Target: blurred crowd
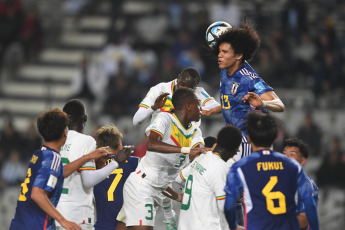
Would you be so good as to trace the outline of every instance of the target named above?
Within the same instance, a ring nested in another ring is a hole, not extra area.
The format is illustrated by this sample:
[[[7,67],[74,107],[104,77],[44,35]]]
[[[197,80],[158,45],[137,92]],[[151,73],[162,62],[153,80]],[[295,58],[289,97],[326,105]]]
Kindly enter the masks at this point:
[[[110,15],[112,22],[108,32],[108,42],[97,57],[86,51],[75,71],[75,75],[71,82],[72,97],[87,100],[91,106],[98,107],[99,114],[108,115],[114,119],[124,116],[132,116],[150,87],[158,83],[174,80],[183,68],[192,66],[198,69],[202,78],[202,86],[216,98],[219,85],[219,72],[215,55],[211,53],[205,42],[205,31],[212,22],[222,20],[239,27],[244,17],[255,24],[261,38],[261,47],[251,64],[258,74],[270,85],[275,88],[291,88],[312,89],[315,98],[313,108],[319,108],[319,99],[327,100],[327,108],[339,108],[345,97],[345,0],[335,0],[237,1],[226,0],[212,1],[189,1],[170,0],[168,1],[154,1],[154,7],[145,14],[128,14],[123,10],[112,10]],[[0,4],[0,69],[5,62],[9,49],[19,48],[25,61],[34,61],[42,48],[43,33],[38,15],[35,8],[24,9],[20,0],[2,0]],[[312,149],[312,155],[323,159],[317,174],[317,183],[320,187],[331,185],[345,187],[345,179],[336,175],[345,175],[345,150],[340,148],[344,137],[337,137],[327,146],[321,147],[322,131],[312,120],[312,114],[307,113],[305,119],[297,133],[282,132],[276,142],[277,148],[283,139],[289,136],[297,136],[309,144]],[[27,133],[19,133],[9,120],[0,135],[0,167],[1,177],[0,188],[6,185],[18,184],[24,178],[27,161],[33,151],[41,145],[41,140],[33,123]],[[85,1],[65,0],[65,7],[78,17],[92,13],[94,1]],[[125,1],[114,1],[113,9],[118,9]],[[319,152],[325,148],[330,152]]]

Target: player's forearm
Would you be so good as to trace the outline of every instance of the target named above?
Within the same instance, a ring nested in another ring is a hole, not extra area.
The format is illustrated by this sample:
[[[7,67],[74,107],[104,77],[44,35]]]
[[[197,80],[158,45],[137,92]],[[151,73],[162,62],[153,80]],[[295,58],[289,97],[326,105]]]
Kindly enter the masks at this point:
[[[154,140],[150,140],[150,138],[147,142],[147,150],[149,151],[153,151],[163,153],[177,153],[181,152],[181,147],[168,144],[161,141]]]
[[[221,106],[217,106],[217,107],[211,109],[203,108],[202,113],[203,116],[210,116],[214,114],[221,113]]]
[[[34,186],[32,189],[31,197],[34,202],[48,215],[60,223],[65,219],[57,210],[53,205],[48,198],[46,193],[45,190],[42,189]]]
[[[285,107],[282,101],[278,98],[271,100],[262,100],[263,104],[262,108],[263,107],[267,107],[266,108],[273,112],[283,112],[285,109]]]
[[[154,111],[151,107],[147,108],[139,107],[139,108],[135,114],[133,118],[133,125],[136,126],[143,124],[146,121],[150,118]]]
[[[65,165],[64,168],[64,178],[67,178],[69,176],[78,169],[84,164],[90,160],[92,159],[88,156],[90,155],[85,155],[72,162]]]
[[[113,161],[101,169],[97,170],[86,170],[81,172],[81,176],[83,185],[84,186],[87,188],[91,188],[102,181],[111,173],[116,169],[117,169],[119,165],[116,161]]]

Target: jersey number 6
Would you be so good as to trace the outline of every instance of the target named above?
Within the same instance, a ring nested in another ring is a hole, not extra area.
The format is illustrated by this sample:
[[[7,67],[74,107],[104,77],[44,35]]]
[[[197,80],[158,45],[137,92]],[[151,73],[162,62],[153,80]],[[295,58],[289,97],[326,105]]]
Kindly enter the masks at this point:
[[[278,191],[272,192],[273,187],[278,183],[278,177],[276,176],[271,176],[269,181],[264,188],[263,187],[262,193],[266,198],[266,200],[267,210],[274,215],[282,214],[286,213],[286,205],[285,196],[282,192]],[[277,207],[274,206],[274,199],[278,199],[279,206]]]

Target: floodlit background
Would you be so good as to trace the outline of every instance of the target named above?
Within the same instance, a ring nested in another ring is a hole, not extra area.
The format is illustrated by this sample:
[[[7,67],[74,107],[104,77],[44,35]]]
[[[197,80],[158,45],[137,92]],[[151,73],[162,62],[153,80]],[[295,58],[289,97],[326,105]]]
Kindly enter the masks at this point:
[[[133,127],[132,118],[140,102],[152,85],[173,80],[183,68],[193,66],[200,71],[202,78],[200,85],[219,101],[219,71],[215,56],[210,53],[205,42],[205,30],[212,22],[222,20],[239,27],[244,16],[255,24],[261,38],[261,48],[250,63],[260,76],[273,87],[286,106],[286,112],[274,114],[283,121],[281,130],[275,144],[275,150],[282,151],[283,140],[288,137],[299,137],[310,145],[312,153],[304,169],[320,188],[319,214],[321,229],[336,230],[345,229],[345,157],[344,153],[345,139],[345,0],[240,0],[235,1],[205,0],[48,0],[0,0],[0,196],[0,229],[7,229],[13,216],[21,184],[26,173],[28,163],[33,151],[41,146],[42,141],[36,130],[35,119],[40,112],[50,108],[61,108],[68,99],[79,97],[86,103],[89,119],[84,133],[92,135],[99,126],[113,122],[124,133],[124,144],[136,144],[136,154],[140,156],[145,153],[144,125],[140,127]],[[222,115],[204,119],[201,127],[204,136],[215,136],[223,124]],[[160,213],[155,229],[164,229]],[[180,209],[175,202],[175,210]]]

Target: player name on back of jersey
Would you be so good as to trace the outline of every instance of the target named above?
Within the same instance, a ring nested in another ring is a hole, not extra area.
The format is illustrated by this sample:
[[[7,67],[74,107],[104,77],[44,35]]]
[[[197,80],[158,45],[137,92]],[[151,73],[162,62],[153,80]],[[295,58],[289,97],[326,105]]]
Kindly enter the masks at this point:
[[[276,170],[282,170],[284,169],[283,166],[282,162],[278,161],[273,162],[271,161],[267,162],[258,162],[257,165],[257,170],[259,171]]]
[[[192,168],[198,172],[199,172],[200,175],[204,175],[203,174],[206,170],[199,162],[195,161],[194,162],[191,166]]]

